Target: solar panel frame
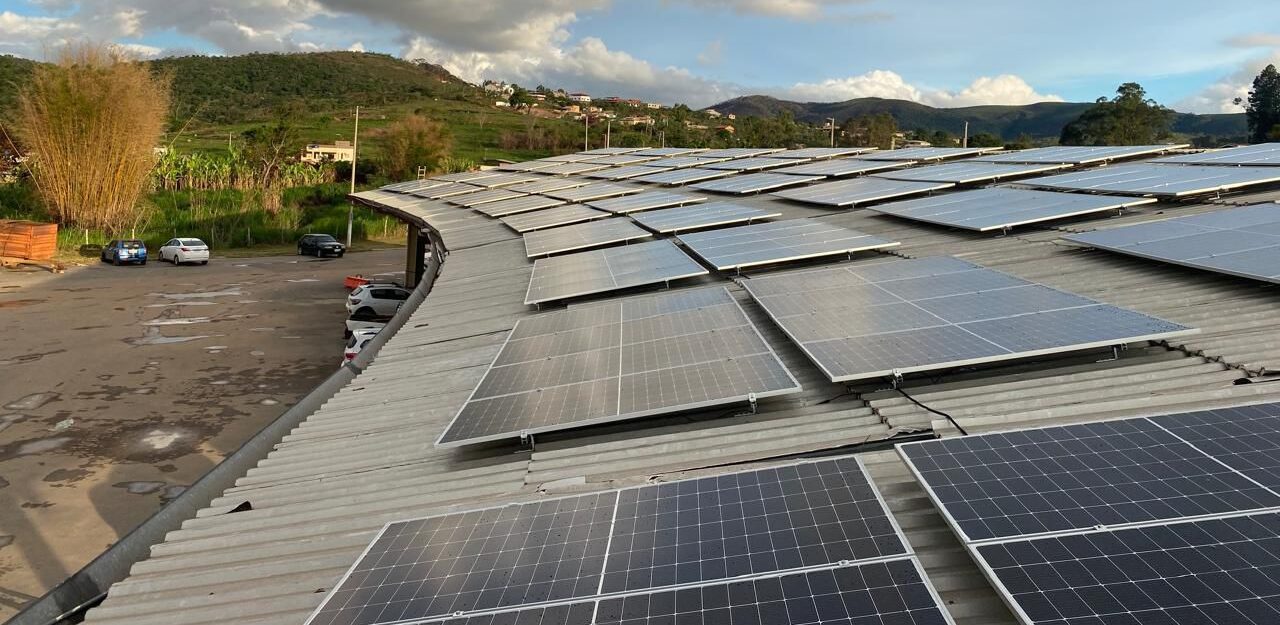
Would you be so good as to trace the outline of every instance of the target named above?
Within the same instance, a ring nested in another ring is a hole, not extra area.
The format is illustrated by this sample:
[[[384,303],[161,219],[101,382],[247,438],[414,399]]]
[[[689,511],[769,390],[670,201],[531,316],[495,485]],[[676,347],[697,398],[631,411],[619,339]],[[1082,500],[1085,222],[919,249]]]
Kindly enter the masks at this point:
[[[981,232],[1004,230],[1020,226],[1156,203],[1157,199],[1065,193],[1006,187],[985,188],[875,205],[867,209],[878,213],[920,222]]]
[[[762,157],[751,157],[731,160],[715,163],[700,165],[703,169],[724,170],[738,172],[753,172],[794,165],[800,159],[793,159]]]
[[[666,147],[662,148],[647,148],[634,153],[638,155],[663,157],[677,156],[702,152],[706,152],[706,148],[687,148]]]
[[[599,155],[580,152],[572,153],[560,155],[555,155],[541,159],[539,160],[562,162],[571,163],[576,162],[589,161],[599,156]]]
[[[697,168],[683,168],[632,178],[633,181],[669,186],[678,186],[732,175],[732,171],[712,170]]]
[[[495,171],[476,170],[437,175],[432,177],[432,180],[450,182],[471,182],[481,180],[487,178],[493,178],[506,175],[502,173]]]
[[[1180,165],[1140,163],[1116,165],[1019,181],[1019,185],[1074,191],[1103,192],[1130,195],[1167,197],[1176,198],[1237,190],[1243,188],[1280,182],[1280,169],[1242,166],[1228,167],[1201,165]]]
[[[741,159],[753,158],[775,153],[782,152],[784,148],[723,148],[719,149],[709,149],[699,154],[709,158]]]
[[[545,196],[563,200],[568,202],[587,203],[597,200],[640,193],[645,191],[645,187],[625,186],[608,183],[594,182],[582,186],[541,193]]]
[[[692,156],[680,156],[664,158],[642,164],[646,167],[661,167],[669,169],[681,169],[693,167],[701,167],[705,165],[724,162],[730,160],[728,157],[708,157],[700,155]]]
[[[823,180],[824,176],[802,176],[768,172],[745,174],[696,183],[690,186],[697,189],[722,193],[744,195],[815,182]]]
[[[597,148],[580,152],[580,154],[587,155],[603,155],[626,154],[643,150],[643,147],[606,147],[604,148]]]
[[[586,178],[592,178],[616,181],[625,180],[641,176],[667,171],[670,168],[656,167],[651,167],[643,164],[612,168],[583,174]]]
[[[1178,155],[1156,159],[1150,162],[1158,163],[1239,166],[1237,165],[1260,166],[1269,166],[1280,165],[1280,142],[1258,144],[1242,146],[1217,150],[1209,150],[1197,153]]]
[[[846,176],[890,170],[915,164],[915,161],[871,161],[854,158],[834,158],[836,159],[821,160],[773,170],[773,173],[779,173],[795,175],[814,175],[837,178]]]
[[[438,447],[454,447],[725,405],[800,392],[800,384],[725,287],[708,287],[601,302],[520,320],[469,397],[434,443]],[[604,403],[582,412],[556,409],[553,423],[538,417],[540,401],[561,403],[559,398],[545,399],[556,388],[584,385],[604,394]],[[533,392],[534,405],[518,410],[522,423],[483,423],[461,431],[460,427],[475,404],[498,405]],[[716,378],[718,369],[762,367],[770,378],[761,375],[741,388],[693,388],[706,374]],[[675,401],[670,389],[661,396],[646,393],[655,375],[673,376],[671,383],[690,383],[683,400]],[[571,370],[574,375],[566,385],[560,364],[593,363],[597,351],[617,367],[606,372],[589,366]],[[612,337],[608,322],[588,326],[561,324],[561,319],[602,319],[619,314],[618,334]],[[654,306],[654,314],[627,318],[627,305]],[[682,303],[669,312],[662,302],[678,302],[682,297],[691,300],[707,299],[708,303],[694,308]],[[701,341],[713,341],[703,347],[722,350],[723,354],[692,354]],[[547,348],[538,342],[556,343],[555,357],[533,359]],[[565,327],[561,333],[550,331],[530,335],[524,327]],[[521,354],[511,343],[529,340],[534,346],[530,354]],[[675,249],[667,240],[603,250],[631,249],[640,245],[665,244]],[[524,373],[517,367],[528,362],[537,372]],[[539,387],[546,378],[562,383],[553,387]],[[734,344],[734,334],[752,345]],[[678,329],[673,326],[682,320],[688,326]],[[498,366],[510,369],[495,374]],[[526,380],[526,374],[542,376]],[[585,253],[552,258],[571,258]],[[563,334],[581,338],[577,342]]]
[[[526,172],[535,171],[556,165],[558,161],[531,160],[527,161],[511,163],[506,163],[498,165],[497,169],[504,171],[509,171]]]
[[[515,192],[500,188],[491,188],[479,190],[475,192],[455,196],[451,196],[446,200],[450,203],[470,208],[480,205],[493,202],[524,197],[526,194]]]
[[[878,149],[871,147],[815,147],[781,151],[783,152],[772,153],[772,157],[781,158],[814,159],[830,159],[868,153]]]
[[[795,189],[788,189],[771,193],[775,197],[806,203],[838,207],[854,206],[907,196],[929,193],[954,187],[954,183],[936,183],[912,181],[898,181],[868,176],[820,183]]]
[[[832,382],[845,382],[982,364],[1190,335],[1199,330],[1054,289],[952,257],[932,257],[883,263],[846,265],[826,269],[790,271],[743,279],[742,285],[782,330]],[[1005,295],[1012,287],[1032,288],[1081,302],[1077,305],[976,319],[956,317],[975,307],[983,311],[993,304],[972,299],[995,292]],[[1097,331],[1100,327],[1115,330],[1116,323],[1104,327],[1099,316],[1116,318],[1142,332],[1108,337]],[[932,300],[934,305],[967,302],[967,307],[924,310],[917,302]],[[1068,334],[1081,328],[1096,333],[1087,340],[1068,340]],[[860,306],[862,298],[876,297],[885,303]],[[825,286],[806,289],[799,287],[809,279]],[[997,343],[992,337],[1007,336],[1008,346]],[[838,325],[828,317],[840,313]],[[943,298],[969,297],[946,302]],[[821,295],[829,300],[811,301]],[[952,321],[939,315],[953,315]]]
[[[515,174],[501,172],[494,176],[478,179],[471,182],[472,184],[491,189],[540,180],[543,179],[539,176],[524,174]]]
[[[577,175],[605,169],[611,166],[602,164],[583,162],[568,162],[546,168],[536,170],[536,173],[541,174],[562,176]]]
[[[647,211],[633,215],[632,219],[642,226],[660,234],[668,234],[677,233],[683,230],[693,230],[768,219],[780,217],[782,213],[734,204],[730,202],[714,202],[711,203]]]
[[[532,231],[523,235],[527,258],[544,257],[567,252],[594,248],[651,237],[652,233],[633,224],[629,219],[616,217],[607,219],[590,221],[573,225],[567,225]]]
[[[660,190],[645,190],[640,193],[607,199],[587,202],[588,206],[618,215],[624,215],[647,210],[700,203],[706,200],[705,196],[690,195]]]
[[[810,219],[789,219],[678,235],[678,240],[703,261],[721,271],[776,264],[806,259],[897,247],[900,243],[850,229]]]
[[[916,161],[931,161],[976,156],[1001,149],[1002,148],[988,147],[952,148],[938,147],[922,147],[920,148],[901,148],[893,150],[880,150],[862,155],[858,158],[865,160]]]
[[[532,305],[630,288],[707,275],[709,272],[668,240],[655,241],[564,256],[541,259],[535,262],[525,300],[526,305]],[[556,277],[563,281],[564,270],[557,265],[570,263],[576,257],[578,262],[587,262],[594,266],[605,266],[610,272],[608,284],[599,279],[599,284],[580,287],[565,287],[546,293],[536,284],[539,277],[558,270]],[[620,282],[609,266],[609,257],[625,254],[640,256],[635,262],[640,269],[661,269],[659,257],[664,254],[675,257],[666,259],[672,266],[670,270],[660,274],[641,274]]]
[[[524,193],[535,194],[540,194],[565,189],[578,187],[588,185],[589,181],[566,177],[558,177],[554,178],[540,178],[535,181],[520,184],[512,186],[508,190]]]
[[[610,213],[598,210],[582,204],[563,204],[555,207],[506,216],[501,219],[505,225],[522,234],[547,228],[570,225],[608,217]]]
[[[975,161],[998,163],[1034,163],[1074,165],[1094,164],[1163,153],[1175,149],[1186,148],[1186,144],[1171,145],[1119,146],[1053,146],[1014,151],[1004,153],[978,156]]]
[[[1186,267],[1272,283],[1280,283],[1280,205],[1269,203],[1231,208],[1197,215],[1160,220],[1116,228],[1068,235],[1065,240],[1102,250]]]
[[[620,154],[618,155],[610,155],[586,161],[595,164],[603,164],[613,166],[620,166],[636,164],[650,161],[660,158],[655,156],[648,156],[629,154]]]
[[[464,183],[451,183],[445,185],[431,188],[410,194],[420,197],[431,199],[443,199],[484,190],[482,187]]]
[[[567,203],[561,200],[540,195],[532,194],[523,197],[504,200],[478,206],[474,210],[488,216],[497,218],[550,208],[562,205]]]
[[[898,180],[934,182],[950,182],[956,184],[972,184],[1025,176],[1062,169],[1067,166],[1062,164],[1012,164],[960,161],[870,174],[875,177]]]

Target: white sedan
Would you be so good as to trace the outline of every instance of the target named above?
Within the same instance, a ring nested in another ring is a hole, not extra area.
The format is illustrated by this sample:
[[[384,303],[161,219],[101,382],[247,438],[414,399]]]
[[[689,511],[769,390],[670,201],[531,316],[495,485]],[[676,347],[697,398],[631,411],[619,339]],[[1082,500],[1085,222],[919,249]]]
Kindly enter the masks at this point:
[[[193,238],[174,238],[166,242],[160,249],[160,260],[172,262],[177,265],[189,262],[198,262],[203,265],[208,263],[210,256],[209,248],[202,240]]]
[[[370,316],[384,316],[388,317],[394,315],[404,301],[411,295],[411,291],[393,284],[371,283],[356,288],[349,295],[346,306],[349,313],[353,315]]]

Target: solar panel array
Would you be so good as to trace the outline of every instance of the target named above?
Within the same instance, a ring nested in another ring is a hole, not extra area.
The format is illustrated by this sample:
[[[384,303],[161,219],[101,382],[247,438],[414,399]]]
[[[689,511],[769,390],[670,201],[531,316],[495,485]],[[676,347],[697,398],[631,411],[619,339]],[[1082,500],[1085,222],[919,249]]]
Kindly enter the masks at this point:
[[[952,187],[953,183],[942,183],[911,181],[900,181],[868,177],[822,183],[795,189],[790,189],[774,192],[774,196],[801,202],[836,207],[851,206],[906,196],[923,194]]]
[[[644,192],[632,195],[590,202],[589,205],[595,208],[617,214],[626,214],[639,211],[704,202],[707,197],[662,191],[644,191]]]
[[[1178,197],[1228,191],[1247,187],[1280,182],[1280,169],[1264,167],[1224,167],[1193,165],[1166,165],[1143,163],[1111,166],[1021,181],[1025,185],[1069,190],[1107,192],[1122,194]]]
[[[635,164],[653,160],[659,157],[628,154],[621,154],[619,155],[610,155],[592,159],[587,162],[598,164],[614,165],[618,166]]]
[[[626,154],[638,151],[642,149],[638,147],[607,147],[605,148],[598,148],[584,151],[579,154],[588,155],[601,155],[622,154]]]
[[[972,162],[959,162],[896,170],[873,174],[877,177],[899,180],[906,180],[940,182],[948,182],[958,184],[969,184],[1030,175],[1060,169],[1065,166],[1058,164],[1011,164]]]
[[[458,172],[433,176],[433,180],[452,182],[472,182],[487,178],[493,178],[507,175],[500,172],[492,171],[466,171],[464,172]]]
[[[831,177],[839,177],[892,169],[913,164],[913,161],[900,162],[896,161],[870,161],[858,159],[831,159],[802,164],[773,170],[773,173],[780,173],[798,175],[813,175]]]
[[[591,183],[586,185],[572,188],[546,192],[543,195],[571,202],[585,202],[641,192],[643,188],[603,183]]]
[[[706,169],[736,171],[756,171],[794,165],[796,161],[795,159],[761,157],[745,158],[709,164],[699,166]]]
[[[580,204],[569,204],[548,209],[512,215],[502,218],[503,223],[518,232],[523,233],[542,229],[579,223],[610,216],[609,214]]]
[[[1203,411],[902,444],[897,449],[934,502],[1023,622],[1036,624],[1157,623],[1211,625],[1270,623],[1280,615],[1280,512],[1280,479],[1274,469],[1280,462],[1280,403]]]
[[[783,158],[810,159],[826,159],[872,152],[877,148],[859,147],[838,147],[830,148],[816,147],[814,148],[808,148],[789,150],[772,154],[772,156]]]
[[[487,203],[515,198],[524,197],[526,194],[515,192],[500,188],[492,188],[449,198],[448,202],[467,207],[472,207]]]
[[[702,148],[687,148],[666,147],[662,148],[649,148],[634,152],[635,155],[663,157],[677,156],[705,152],[706,150]]]
[[[833,382],[867,379],[1173,337],[1197,332],[1191,328],[1029,282],[955,258],[935,257],[866,265],[848,265],[821,270],[778,273],[744,280],[743,285],[782,329]]]
[[[640,286],[669,282],[674,280],[705,275],[709,272],[668,240],[659,240],[620,247],[541,259],[535,262],[525,302],[535,304]]]
[[[475,210],[492,217],[502,217],[563,205],[565,201],[540,195],[528,195],[521,197],[503,200],[477,206]]]
[[[1280,284],[1280,205],[1272,203],[1255,205],[1068,236],[1067,240],[1110,251],[1185,266]]]
[[[782,148],[725,148],[721,149],[712,149],[697,153],[699,157],[714,158],[739,159],[750,158],[782,152]]]
[[[730,159],[726,157],[708,157],[700,154],[695,156],[686,156],[670,157],[646,163],[643,166],[650,167],[662,167],[672,169],[681,169],[689,167],[701,167],[709,164],[723,162]]]
[[[564,162],[568,163],[588,161],[597,158],[602,155],[581,152],[577,153],[573,153],[548,157],[540,160],[549,161]]]
[[[470,181],[469,183],[488,188],[496,188],[539,180],[541,177],[525,174],[517,174],[494,172],[490,172],[496,175],[485,177]]]
[[[431,199],[441,199],[464,194],[471,193],[482,190],[483,187],[462,183],[448,183],[443,185],[432,187],[412,194]]]
[[[763,220],[780,216],[781,212],[773,212],[726,202],[713,203],[642,212],[632,216],[633,220],[652,231],[665,234],[697,229]]]
[[[568,175],[583,174],[589,172],[606,169],[609,165],[587,162],[567,162],[546,168],[538,169],[536,173],[543,174],[564,176]]]
[[[775,625],[945,625],[952,622],[859,460],[844,457],[624,489],[388,523],[307,621],[305,625],[369,625],[433,621],[454,625]]]
[[[974,190],[876,205],[869,209],[876,212],[927,223],[978,231],[1002,230],[1029,224],[1107,211],[1117,211],[1128,207],[1158,202],[1153,198],[1138,198],[1066,193],[1002,187],[992,187]]]
[[[685,169],[677,169],[633,178],[634,181],[670,186],[681,185],[729,176],[733,173],[729,171],[713,170],[698,168],[687,168]]]
[[[584,186],[589,183],[587,181],[571,178],[540,178],[538,180],[509,187],[509,190],[523,193],[534,194],[540,194],[559,190]]]
[[[919,148],[905,148],[893,150],[882,150],[860,155],[859,158],[870,160],[912,161],[932,161],[941,160],[979,155],[984,153],[998,150],[1000,148],[956,148],[934,147],[923,147]]]
[[[1186,154],[1157,159],[1152,162],[1159,163],[1189,164],[1206,165],[1256,165],[1260,166],[1271,165],[1280,165],[1280,143],[1264,143],[1217,150],[1210,150],[1193,154]]]
[[[894,247],[900,243],[812,219],[792,219],[679,235],[679,240],[699,257],[719,270],[741,269],[746,267],[794,261],[803,259]]]
[[[624,180],[665,171],[669,168],[658,168],[645,165],[633,165],[631,166],[616,167],[584,174],[587,178],[593,178],[609,180]]]
[[[1030,163],[1076,165],[1094,164],[1115,160],[1162,153],[1173,149],[1184,148],[1186,144],[1180,145],[1098,146],[1055,146],[1015,151],[1005,153],[980,156],[973,160],[997,163]]]
[[[822,180],[823,176],[803,176],[766,172],[741,175],[693,184],[693,188],[709,191],[733,194],[752,194],[785,187],[799,185]]]
[[[498,166],[498,170],[507,171],[528,172],[541,170],[556,165],[559,161],[534,160],[515,163],[505,163]]]
[[[649,232],[637,226],[628,219],[622,218],[606,219],[546,229],[525,233],[523,237],[527,256],[531,258],[545,256],[645,238],[652,236]]]
[[[442,446],[455,446],[710,406],[796,392],[799,386],[725,288],[713,287],[589,304],[520,320],[474,392],[436,443]],[[608,250],[628,250],[644,244]],[[548,260],[573,259],[578,254]]]

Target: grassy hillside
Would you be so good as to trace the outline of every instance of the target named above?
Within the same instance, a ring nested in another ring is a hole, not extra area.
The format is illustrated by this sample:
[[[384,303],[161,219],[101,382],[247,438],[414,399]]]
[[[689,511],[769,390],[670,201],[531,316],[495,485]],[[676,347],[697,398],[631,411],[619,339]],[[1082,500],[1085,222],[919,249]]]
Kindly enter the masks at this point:
[[[866,114],[889,113],[896,119],[899,127],[906,129],[922,128],[960,134],[968,120],[971,133],[989,133],[1011,139],[1024,133],[1039,138],[1056,138],[1064,125],[1073,120],[1090,107],[1092,103],[1068,103],[1048,102],[1019,106],[983,106],[945,109],[935,108],[909,101],[874,98],[865,98],[833,103],[803,103],[781,100],[766,96],[744,96],[711,107],[723,113],[735,113],[739,115],[772,116],[784,111],[790,111],[798,120],[817,123],[831,117],[842,120]],[[1179,113],[1173,125],[1173,131],[1189,135],[1211,135],[1221,137],[1243,136],[1247,130],[1244,115],[1200,115]]]
[[[14,101],[18,87],[27,80],[36,64],[34,61],[8,55],[0,55],[0,119],[9,110]]]

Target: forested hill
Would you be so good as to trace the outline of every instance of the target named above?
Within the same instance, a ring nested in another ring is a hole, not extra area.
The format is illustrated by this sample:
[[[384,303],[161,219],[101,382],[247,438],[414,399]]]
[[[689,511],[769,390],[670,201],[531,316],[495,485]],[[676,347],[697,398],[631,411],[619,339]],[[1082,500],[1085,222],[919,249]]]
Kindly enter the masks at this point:
[[[801,103],[757,95],[740,97],[711,106],[721,113],[734,113],[740,116],[773,116],[782,111],[789,111],[799,120],[818,124],[831,117],[841,121],[867,114],[890,113],[902,129],[943,130],[959,136],[968,120],[971,134],[989,133],[1010,139],[1025,134],[1038,138],[1058,137],[1063,127],[1093,104],[1049,102],[1018,106],[984,106],[942,109],[909,101],[874,98],[864,98],[832,103]],[[1195,136],[1242,137],[1246,134],[1245,114],[1203,115],[1178,113],[1173,126],[1174,132]]]
[[[36,64],[35,62],[23,58],[7,55],[0,55],[0,120],[4,119],[5,114],[9,111],[14,102],[18,86],[27,80]]]
[[[459,99],[479,98],[480,91],[437,65],[410,62],[383,54],[348,52],[322,52],[290,54],[253,54],[226,57],[198,56],[164,58],[151,62],[156,69],[172,74],[175,118],[184,119],[195,113],[202,122],[235,123],[268,118],[283,106],[304,106],[307,112],[313,113],[348,109],[356,103],[371,106],[412,102],[426,98]]]

